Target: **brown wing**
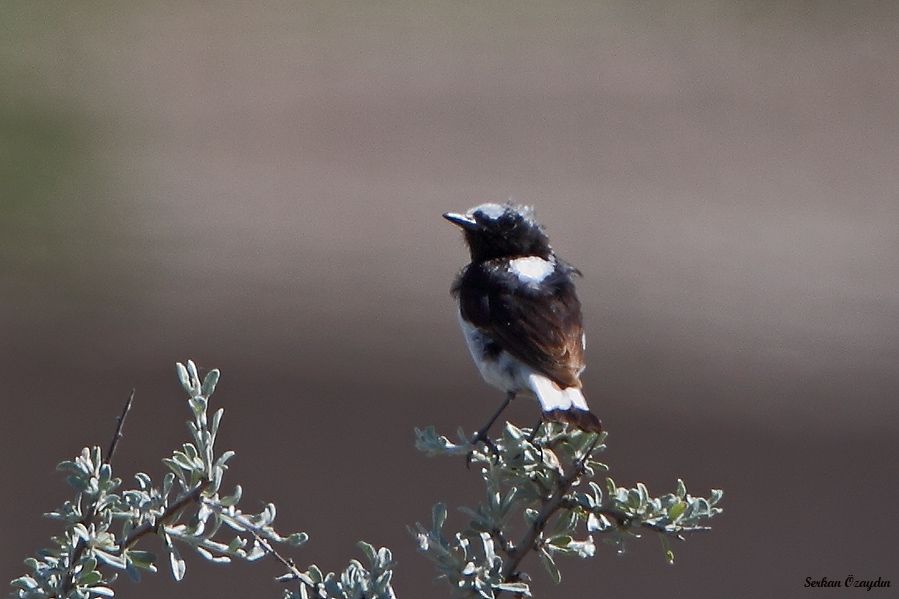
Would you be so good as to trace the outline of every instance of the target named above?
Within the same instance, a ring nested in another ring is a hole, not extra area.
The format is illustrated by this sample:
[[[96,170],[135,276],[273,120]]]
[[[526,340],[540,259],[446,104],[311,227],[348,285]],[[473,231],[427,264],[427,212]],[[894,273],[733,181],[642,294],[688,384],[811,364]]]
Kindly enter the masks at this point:
[[[580,387],[579,375],[584,367],[583,327],[580,303],[568,271],[562,270],[548,278],[537,288],[516,283],[514,276],[500,269],[469,267],[455,289],[459,295],[461,312],[464,318],[484,331],[502,348],[535,370],[563,387]]]

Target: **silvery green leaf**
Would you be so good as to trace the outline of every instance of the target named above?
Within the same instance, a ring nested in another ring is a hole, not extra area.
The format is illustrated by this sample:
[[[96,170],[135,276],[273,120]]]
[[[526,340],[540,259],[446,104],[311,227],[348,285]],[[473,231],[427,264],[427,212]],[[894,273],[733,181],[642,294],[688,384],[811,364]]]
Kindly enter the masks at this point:
[[[217,493],[221,486],[222,481],[224,474],[224,467],[213,466],[212,470],[210,484],[206,492],[213,493]]]
[[[182,445],[183,450],[182,455],[186,457],[189,462],[193,462],[198,459],[199,454],[196,448],[192,443],[186,443]]]
[[[722,498],[724,493],[722,490],[716,489],[712,489],[710,493],[709,502],[712,506],[716,505]]]
[[[592,513],[588,514],[587,529],[590,532],[604,532],[612,528],[612,525],[608,519],[603,515],[598,516]]]
[[[269,526],[274,520],[276,516],[276,506],[272,503],[267,503],[264,508],[254,519],[257,526],[262,527]]]
[[[548,448],[542,446],[541,450],[542,454],[542,461],[545,466],[554,471],[561,473],[562,469],[561,462],[555,452]]]
[[[247,561],[255,561],[265,556],[267,552],[261,545],[258,541],[254,541],[252,548],[247,552],[244,558]]]
[[[36,580],[29,576],[22,576],[13,580],[12,580],[10,584],[15,587],[28,591],[28,590],[37,589],[39,586]]]
[[[201,546],[197,546],[196,548],[199,553],[205,558],[213,563],[226,564],[231,562],[231,558],[226,555],[216,555],[212,554],[209,550]]]
[[[496,557],[494,542],[490,534],[484,532],[480,534],[483,547],[485,559],[488,565],[492,565]]]
[[[370,544],[364,541],[358,541],[357,546],[361,549],[367,560],[371,564],[375,564],[377,557],[377,553],[374,547]]]
[[[676,489],[675,493],[678,498],[682,499],[686,498],[687,493],[684,481],[681,479],[677,479]]]
[[[292,533],[287,537],[286,542],[290,545],[294,547],[298,547],[306,543],[309,539],[309,535],[303,531],[298,533]]]
[[[635,510],[639,510],[641,506],[641,502],[642,498],[639,490],[635,489],[629,489],[627,496],[627,503],[629,507]]]
[[[178,376],[179,381],[183,388],[188,394],[192,393],[192,389],[191,385],[188,371],[181,362],[176,363],[176,368]]]
[[[676,521],[682,516],[685,511],[687,507],[687,503],[679,499],[677,502],[673,504],[668,508],[667,513],[668,518],[672,521]]]
[[[139,583],[141,579],[140,570],[132,563],[128,561],[125,571],[130,580],[136,583]]]
[[[432,513],[432,530],[438,533],[442,530],[447,516],[447,509],[445,503],[439,502],[433,506]]]
[[[578,514],[572,510],[566,510],[559,516],[553,529],[554,534],[570,534],[575,530],[578,520]]]
[[[649,500],[650,495],[648,489],[644,483],[638,482],[636,487],[639,494],[639,506],[641,510],[646,507]]]
[[[80,585],[89,586],[94,585],[100,582],[103,578],[101,572],[94,570],[93,571],[82,573],[76,578],[76,583]]]
[[[617,487],[614,481],[611,477],[607,477],[605,483],[606,481],[606,492],[609,497],[613,497],[617,495]]]
[[[475,588],[480,596],[485,599],[494,599],[495,596],[491,587],[488,583],[484,581],[479,579],[475,579],[474,584]]]
[[[514,582],[510,583],[502,583],[494,585],[493,588],[499,591],[504,591],[519,595],[523,595],[527,597],[532,596],[528,584],[521,582]]]
[[[73,474],[68,476],[66,480],[68,484],[76,490],[76,491],[83,492],[87,489],[89,484],[89,480],[80,475]]]
[[[125,570],[128,566],[122,557],[108,553],[104,551],[94,548],[94,556],[100,561],[118,570]]]
[[[102,586],[95,586],[88,589],[89,593],[93,596],[106,597],[113,597],[115,593],[113,589],[108,587]]]
[[[217,383],[220,377],[220,372],[218,369],[214,369],[208,372],[203,381],[201,389],[202,395],[209,397],[214,391]]]
[[[93,557],[85,557],[80,561],[81,569],[81,575],[91,572],[95,570],[97,565],[97,560]]]
[[[573,553],[582,558],[586,558],[593,557],[595,554],[596,548],[594,543],[592,537],[588,537],[585,541],[573,541],[568,544],[567,548]]]
[[[226,463],[235,455],[236,455],[234,451],[228,451],[224,452],[216,461],[215,466],[220,468],[227,469]]]
[[[323,575],[321,571],[315,564],[310,565],[306,573],[310,579],[315,584],[321,583],[324,579]]]
[[[224,410],[220,407],[213,415],[212,421],[210,427],[210,431],[213,436],[217,434],[223,414]]]
[[[138,568],[147,570],[152,572],[156,572],[155,562],[157,558],[155,554],[149,551],[135,550],[128,550],[126,556]]]
[[[196,468],[196,466],[190,459],[187,455],[180,451],[175,451],[172,456],[171,461],[181,469],[186,472],[190,472]]]
[[[85,542],[89,542],[91,537],[90,533],[83,523],[78,522],[72,529],[72,531],[78,539]]]
[[[233,495],[223,497],[219,499],[219,504],[226,507],[236,505],[239,501],[242,495],[242,488],[240,485],[236,485]]]
[[[546,549],[540,547],[539,556],[541,561],[553,581],[557,584],[561,582],[561,574],[553,558]]]
[[[187,369],[189,374],[192,387],[199,391],[200,387],[199,382],[199,377],[197,368],[193,360],[188,360],[187,365]]]
[[[186,563],[179,555],[177,551],[174,547],[171,547],[169,555],[171,569],[173,576],[176,581],[182,580],[186,571]]]
[[[202,421],[205,417],[205,411],[207,407],[207,403],[204,397],[199,395],[195,395],[187,400],[196,418]]]
[[[381,547],[378,551],[377,555],[377,559],[375,565],[380,568],[385,568],[392,565],[392,553],[389,549],[385,547]]]
[[[518,442],[526,438],[525,433],[519,428],[510,422],[506,422],[503,433],[512,441]]]
[[[172,474],[174,474],[179,480],[184,481],[185,477],[184,471],[180,465],[176,463],[174,459],[170,458],[164,458],[162,461],[164,465],[168,467]]]
[[[326,579],[323,584],[328,597],[332,596],[337,597],[344,599],[346,596],[342,591],[339,583],[335,577],[331,577]]]

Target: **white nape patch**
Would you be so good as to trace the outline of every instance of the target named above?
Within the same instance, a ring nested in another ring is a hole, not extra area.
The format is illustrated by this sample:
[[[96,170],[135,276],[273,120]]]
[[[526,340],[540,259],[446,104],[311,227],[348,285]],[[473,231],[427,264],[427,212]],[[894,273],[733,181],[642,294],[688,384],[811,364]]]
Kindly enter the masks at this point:
[[[510,269],[518,278],[523,283],[540,283],[555,270],[556,265],[555,262],[546,260],[542,258],[534,256],[518,258],[509,262]]]
[[[498,220],[506,211],[506,207],[502,205],[494,203],[486,203],[472,209],[471,214],[478,213],[490,220]]]

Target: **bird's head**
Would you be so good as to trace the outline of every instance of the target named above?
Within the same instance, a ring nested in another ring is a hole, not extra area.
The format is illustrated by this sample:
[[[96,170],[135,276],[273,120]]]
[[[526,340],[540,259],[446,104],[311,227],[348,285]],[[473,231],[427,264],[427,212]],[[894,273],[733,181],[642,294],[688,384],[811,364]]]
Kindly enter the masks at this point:
[[[549,259],[553,254],[548,239],[543,229],[535,219],[533,208],[508,203],[504,204],[486,203],[475,207],[463,214],[453,213],[444,213],[444,218],[463,229],[466,241],[470,250],[472,261],[477,262],[498,258],[509,258],[533,256]]]

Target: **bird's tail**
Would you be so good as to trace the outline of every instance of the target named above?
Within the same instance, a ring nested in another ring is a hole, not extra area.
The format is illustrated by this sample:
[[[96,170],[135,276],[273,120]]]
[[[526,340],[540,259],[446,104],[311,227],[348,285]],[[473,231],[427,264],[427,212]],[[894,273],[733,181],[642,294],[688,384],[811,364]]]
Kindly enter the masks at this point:
[[[602,432],[602,423],[590,410],[580,389],[575,387],[561,388],[554,382],[540,375],[533,374],[529,377],[531,386],[541,405],[545,418],[550,421],[569,423],[583,430],[597,433]]]

